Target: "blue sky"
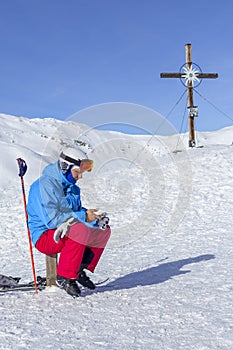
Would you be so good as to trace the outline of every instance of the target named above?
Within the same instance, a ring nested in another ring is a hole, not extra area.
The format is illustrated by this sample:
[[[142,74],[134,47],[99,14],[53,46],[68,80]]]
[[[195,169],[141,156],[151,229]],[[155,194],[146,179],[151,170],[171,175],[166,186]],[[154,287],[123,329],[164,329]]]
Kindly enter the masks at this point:
[[[185,0],[42,0],[8,0],[0,2],[0,43],[1,47],[0,62],[0,99],[1,103],[0,112],[19,116],[34,117],[50,117],[65,119],[79,111],[96,105],[114,102],[122,102],[141,105],[159,112],[162,116],[167,117],[177,130],[181,130],[181,124],[186,105],[186,94],[170,115],[169,111],[176,105],[185,88],[178,79],[160,79],[160,72],[177,72],[185,62],[185,43],[192,43],[193,61],[199,65],[203,72],[218,72],[219,79],[205,79],[197,89],[199,95],[194,93],[194,103],[199,106],[199,117],[195,120],[197,129],[203,131],[215,130],[233,124],[233,48],[232,44],[233,30],[232,20],[233,4],[231,0],[214,1],[206,0],[197,0],[193,2]],[[153,121],[145,119],[141,122],[146,129],[153,130]],[[98,115],[98,119],[88,123],[102,124],[101,115]],[[120,121],[109,116],[109,123]],[[187,117],[183,124],[183,131],[187,127]],[[126,117],[125,123],[133,123]],[[85,122],[85,118],[80,118],[80,122]],[[108,123],[105,117],[104,122]]]

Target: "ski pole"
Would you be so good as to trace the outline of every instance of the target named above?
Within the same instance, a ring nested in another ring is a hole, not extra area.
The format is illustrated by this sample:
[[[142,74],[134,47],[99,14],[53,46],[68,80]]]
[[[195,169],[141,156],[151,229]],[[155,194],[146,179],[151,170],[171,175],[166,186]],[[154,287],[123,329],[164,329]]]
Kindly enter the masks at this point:
[[[15,159],[17,160],[19,168],[19,175],[21,179],[22,191],[23,197],[24,209],[26,221],[27,228],[28,238],[30,253],[31,262],[33,275],[34,282],[35,292],[38,293],[37,280],[36,276],[35,267],[34,261],[32,244],[31,239],[30,232],[28,224],[28,215],[26,207],[26,199],[25,192],[24,181],[23,177],[25,174],[27,170],[27,166],[26,162],[22,159],[20,158]]]

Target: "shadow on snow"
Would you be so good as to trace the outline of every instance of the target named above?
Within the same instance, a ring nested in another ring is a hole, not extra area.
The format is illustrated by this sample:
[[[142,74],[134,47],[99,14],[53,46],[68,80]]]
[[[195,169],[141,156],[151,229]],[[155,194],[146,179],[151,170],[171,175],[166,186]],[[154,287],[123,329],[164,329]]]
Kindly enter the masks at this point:
[[[206,255],[201,255],[196,257],[184,259],[172,262],[166,263],[161,264],[155,267],[153,267],[140,271],[134,272],[118,278],[111,282],[103,286],[99,286],[97,289],[98,293],[104,292],[110,290],[118,290],[129,289],[134,288],[138,286],[147,286],[162,283],[170,279],[175,276],[182,275],[191,272],[191,270],[180,270],[186,265],[197,263],[210,260],[216,257],[213,255],[210,254]]]

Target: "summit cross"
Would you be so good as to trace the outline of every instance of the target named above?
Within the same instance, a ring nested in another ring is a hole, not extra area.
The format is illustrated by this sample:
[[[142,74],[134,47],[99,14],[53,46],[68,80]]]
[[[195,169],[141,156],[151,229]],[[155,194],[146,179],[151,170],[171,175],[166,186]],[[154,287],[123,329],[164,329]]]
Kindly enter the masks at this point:
[[[186,53],[186,63],[180,68],[184,70],[177,73],[167,73],[165,72],[160,74],[160,78],[179,78],[183,83],[182,79],[184,80],[187,88],[188,102],[187,106],[189,110],[189,147],[195,147],[196,143],[195,139],[194,118],[198,114],[194,112],[198,109],[194,106],[193,93],[193,89],[196,85],[200,85],[201,79],[206,78],[218,78],[218,73],[203,73],[198,65],[194,64],[192,61],[192,44],[185,44]]]

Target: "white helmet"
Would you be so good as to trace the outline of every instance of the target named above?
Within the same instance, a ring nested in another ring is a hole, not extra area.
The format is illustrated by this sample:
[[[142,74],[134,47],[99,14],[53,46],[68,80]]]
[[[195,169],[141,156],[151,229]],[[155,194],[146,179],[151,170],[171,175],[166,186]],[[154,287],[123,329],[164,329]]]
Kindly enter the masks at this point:
[[[79,149],[71,148],[67,148],[61,152],[59,157],[59,161],[60,167],[63,172],[65,172],[69,170],[71,166],[75,166],[79,167],[82,171],[91,171],[93,167],[93,161],[88,159],[86,159],[86,157],[85,153]],[[81,159],[84,157],[85,159]]]

